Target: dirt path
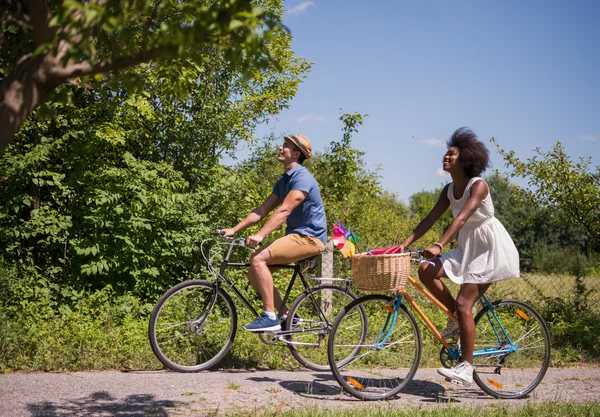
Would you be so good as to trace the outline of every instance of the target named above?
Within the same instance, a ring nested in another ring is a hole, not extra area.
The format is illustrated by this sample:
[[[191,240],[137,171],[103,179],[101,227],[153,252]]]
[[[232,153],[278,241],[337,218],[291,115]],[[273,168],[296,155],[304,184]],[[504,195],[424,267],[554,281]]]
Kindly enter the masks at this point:
[[[143,372],[82,372],[66,374],[16,374],[0,375],[0,416],[95,416],[126,415],[147,416],[197,416],[244,412],[256,414],[277,410],[328,409],[375,407],[394,410],[407,407],[442,407],[452,404],[476,408],[498,404],[509,406],[520,406],[528,402],[568,401],[591,402],[600,399],[600,368],[551,368],[544,380],[529,398],[520,400],[496,400],[486,395],[478,387],[464,388],[449,384],[439,378],[434,369],[420,369],[408,389],[395,400],[380,402],[361,402],[340,392],[340,388],[330,374],[303,370],[294,372],[270,370],[246,371],[216,371],[193,374],[179,374],[165,371]]]

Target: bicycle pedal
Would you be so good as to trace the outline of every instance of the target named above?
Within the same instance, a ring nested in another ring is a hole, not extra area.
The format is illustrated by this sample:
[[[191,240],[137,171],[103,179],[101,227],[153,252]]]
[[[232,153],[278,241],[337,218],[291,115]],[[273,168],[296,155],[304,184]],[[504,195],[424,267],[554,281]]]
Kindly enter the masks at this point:
[[[446,377],[445,379],[446,381],[451,383],[455,385],[462,386],[470,386],[471,384],[455,379],[448,378]]]

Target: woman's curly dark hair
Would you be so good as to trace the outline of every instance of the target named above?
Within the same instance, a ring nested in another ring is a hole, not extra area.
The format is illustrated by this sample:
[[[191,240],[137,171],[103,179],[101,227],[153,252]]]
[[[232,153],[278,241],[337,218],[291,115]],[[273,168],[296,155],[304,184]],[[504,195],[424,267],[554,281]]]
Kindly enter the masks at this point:
[[[448,148],[456,146],[459,150],[459,158],[464,167],[467,176],[472,177],[480,176],[490,165],[489,158],[489,152],[486,146],[481,142],[473,131],[466,127],[461,127],[455,131],[447,143]]]

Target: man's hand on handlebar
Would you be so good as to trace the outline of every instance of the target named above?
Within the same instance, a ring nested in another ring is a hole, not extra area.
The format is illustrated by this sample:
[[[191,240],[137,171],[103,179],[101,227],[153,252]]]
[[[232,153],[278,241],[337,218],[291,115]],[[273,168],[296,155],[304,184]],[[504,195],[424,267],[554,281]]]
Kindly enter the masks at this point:
[[[224,228],[226,229],[221,229],[221,235],[224,237],[233,237],[235,233],[234,229],[232,228]]]
[[[263,241],[264,237],[259,233],[257,233],[251,236],[250,236],[245,239],[245,245],[248,247],[255,247],[259,245]],[[226,228],[224,229],[216,230],[215,233],[225,238],[231,238],[234,236],[235,232],[233,228]],[[238,239],[243,241],[243,238]]]
[[[255,234],[246,238],[246,245],[250,247],[255,247],[259,245],[263,240],[264,239],[263,236],[258,233]]]

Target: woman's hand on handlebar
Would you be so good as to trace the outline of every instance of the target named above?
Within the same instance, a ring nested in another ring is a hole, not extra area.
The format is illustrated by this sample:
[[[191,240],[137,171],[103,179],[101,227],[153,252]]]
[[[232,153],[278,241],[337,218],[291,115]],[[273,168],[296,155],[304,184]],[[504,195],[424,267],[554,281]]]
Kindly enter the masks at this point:
[[[425,250],[424,253],[424,257],[427,259],[431,259],[436,257],[441,254],[441,249],[439,246],[435,245],[433,245]]]

